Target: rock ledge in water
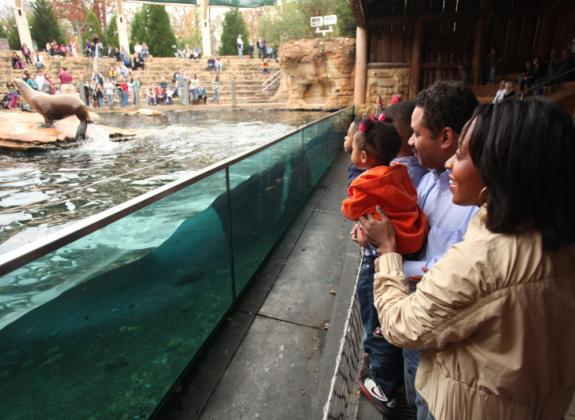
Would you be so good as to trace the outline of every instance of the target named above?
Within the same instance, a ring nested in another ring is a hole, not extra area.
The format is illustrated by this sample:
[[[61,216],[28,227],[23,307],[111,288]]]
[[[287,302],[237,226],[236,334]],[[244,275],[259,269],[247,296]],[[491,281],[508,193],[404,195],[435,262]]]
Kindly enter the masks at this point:
[[[75,136],[79,121],[76,116],[71,116],[64,119],[54,122],[54,127],[50,128],[44,128],[40,127],[44,121],[41,114],[15,111],[8,111],[6,112],[0,112],[0,149],[23,150],[39,150],[76,144]],[[99,125],[97,126],[108,132],[110,139],[116,141],[120,141],[137,136],[135,130],[123,129]],[[90,113],[91,119],[96,122],[99,118],[95,113]],[[90,137],[92,124],[88,124],[87,136]]]

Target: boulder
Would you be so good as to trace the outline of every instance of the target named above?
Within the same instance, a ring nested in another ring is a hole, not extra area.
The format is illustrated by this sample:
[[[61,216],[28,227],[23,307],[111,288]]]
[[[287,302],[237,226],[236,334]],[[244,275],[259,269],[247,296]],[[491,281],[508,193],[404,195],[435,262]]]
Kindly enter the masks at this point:
[[[287,107],[291,108],[314,109],[337,109],[353,104],[355,53],[355,38],[317,38],[312,39],[288,41],[280,46],[279,50],[280,64],[283,70],[283,74],[279,89],[275,97],[276,101],[286,102]]]
[[[54,126],[50,128],[40,127],[44,122],[43,118],[40,114],[36,113],[13,111],[0,112],[0,149],[25,150],[39,150],[72,145],[76,144],[75,136],[79,121],[74,115],[54,122]],[[136,136],[136,130],[115,128],[97,124],[97,127],[106,131],[111,139],[115,141],[120,141]],[[91,138],[91,131],[94,130],[93,124],[88,124],[87,136]],[[93,121],[97,121],[99,117],[95,113],[90,113],[90,117]]]

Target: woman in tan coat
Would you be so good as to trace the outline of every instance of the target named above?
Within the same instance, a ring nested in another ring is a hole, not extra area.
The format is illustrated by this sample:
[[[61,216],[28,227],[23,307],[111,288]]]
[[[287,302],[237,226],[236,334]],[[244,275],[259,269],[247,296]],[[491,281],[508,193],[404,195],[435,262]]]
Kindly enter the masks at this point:
[[[572,120],[556,105],[535,99],[523,102],[513,101],[480,107],[464,130],[457,153],[445,164],[450,171],[450,188],[455,204],[483,206],[470,223],[464,240],[450,249],[421,280],[415,293],[409,294],[403,270],[401,255],[397,254],[393,228],[386,218],[380,223],[371,217],[363,218],[360,225],[370,241],[378,246],[380,253],[376,266],[374,297],[384,335],[389,342],[400,347],[422,349],[415,385],[437,420],[483,419],[552,420],[561,418],[567,409],[575,391],[575,134]]]

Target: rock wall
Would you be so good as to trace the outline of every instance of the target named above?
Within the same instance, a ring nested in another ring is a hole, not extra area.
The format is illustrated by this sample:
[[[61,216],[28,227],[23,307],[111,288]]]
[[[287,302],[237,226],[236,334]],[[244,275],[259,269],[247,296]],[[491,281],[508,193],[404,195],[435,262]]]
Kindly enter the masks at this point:
[[[281,45],[279,49],[280,64],[284,72],[280,83],[280,87],[275,97],[277,101],[286,102],[287,107],[309,109],[336,109],[353,104],[354,69],[355,63],[355,38],[317,38],[304,40],[289,41]]]
[[[371,104],[375,104],[378,96],[381,96],[385,105],[389,103],[393,95],[397,94],[401,94],[404,99],[408,99],[409,91],[409,81],[410,71],[408,67],[400,67],[396,68],[383,68],[367,69],[366,103]]]

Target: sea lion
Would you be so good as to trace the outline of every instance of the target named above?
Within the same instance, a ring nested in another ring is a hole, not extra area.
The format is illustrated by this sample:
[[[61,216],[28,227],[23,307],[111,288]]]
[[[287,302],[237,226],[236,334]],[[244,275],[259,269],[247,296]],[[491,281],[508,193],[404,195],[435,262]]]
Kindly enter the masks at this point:
[[[87,107],[84,103],[78,96],[69,94],[55,95],[51,95],[34,90],[23,80],[12,79],[18,89],[22,97],[34,110],[42,115],[45,121],[44,127],[52,127],[55,120],[59,120],[75,114],[80,121],[76,134],[76,140],[85,139],[86,135],[87,125],[92,123]]]

